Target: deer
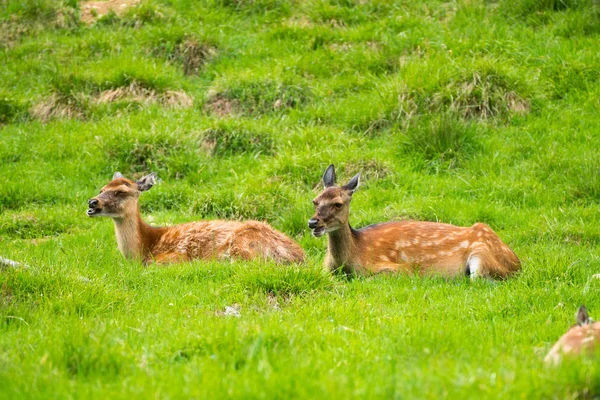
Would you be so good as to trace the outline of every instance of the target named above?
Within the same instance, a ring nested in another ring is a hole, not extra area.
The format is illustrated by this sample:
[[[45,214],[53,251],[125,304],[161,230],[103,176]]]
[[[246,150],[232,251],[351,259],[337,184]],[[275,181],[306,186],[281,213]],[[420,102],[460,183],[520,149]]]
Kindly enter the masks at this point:
[[[322,178],[324,189],[313,201],[315,212],[308,224],[313,236],[318,237],[328,234],[328,243],[325,265],[330,271],[342,271],[348,275],[368,275],[382,273],[418,273],[422,275],[440,275],[448,277],[467,276],[473,279],[478,277],[493,278],[504,278],[520,270],[520,260],[510,248],[504,244],[495,232],[486,224],[477,223],[470,227],[461,227],[443,223],[423,221],[391,221],[367,226],[361,229],[353,229],[349,222],[350,204],[354,193],[359,185],[360,173],[356,175],[344,186],[336,186],[336,175],[333,163],[326,170]]]
[[[581,305],[576,314],[576,324],[567,330],[567,332],[556,342],[543,361],[548,364],[558,365],[564,356],[574,356],[592,353],[600,347],[600,322],[594,322],[589,316],[585,305]]]
[[[241,260],[251,260],[260,259],[271,260],[279,264],[302,263],[305,257],[304,252],[300,246],[284,234],[273,228],[267,223],[256,221],[241,221],[207,220],[164,227],[153,227],[143,221],[139,208],[139,196],[157,183],[157,173],[151,173],[135,181],[125,178],[120,172],[116,172],[110,182],[103,187],[98,195],[88,200],[87,216],[92,217],[108,217],[113,220],[118,247],[124,257],[141,261],[145,265],[150,263],[163,264],[189,261],[194,259]]]

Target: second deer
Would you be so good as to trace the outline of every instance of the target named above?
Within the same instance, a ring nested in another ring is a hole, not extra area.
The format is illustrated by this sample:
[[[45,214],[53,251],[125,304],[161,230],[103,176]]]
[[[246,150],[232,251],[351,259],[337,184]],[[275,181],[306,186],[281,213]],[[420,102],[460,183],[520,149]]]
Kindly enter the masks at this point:
[[[265,223],[256,221],[231,221],[213,220],[194,222],[168,227],[153,227],[145,223],[140,216],[138,200],[141,193],[150,189],[157,181],[154,173],[145,176],[137,181],[126,179],[117,171],[111,181],[100,190],[100,194],[88,201],[87,215],[91,217],[105,216],[113,219],[119,249],[124,256],[131,259],[138,259],[144,262],[168,263],[186,261],[194,259],[269,259],[279,263],[301,263],[305,256],[300,246],[285,235]]]
[[[459,276],[504,278],[520,269],[520,261],[513,251],[501,241],[497,234],[487,225],[478,223],[470,227],[460,227],[449,224],[417,221],[403,221],[382,223],[368,226],[358,230],[352,228],[349,223],[349,210],[352,197],[359,184],[359,173],[344,186],[336,186],[336,178],[334,166],[330,164],[323,176],[324,189],[314,200],[315,212],[308,225],[316,238],[328,234],[328,248],[325,262],[327,267],[332,270],[342,269],[347,274],[372,274],[384,272],[395,272],[399,273],[416,271],[422,274],[435,274],[452,277]]]

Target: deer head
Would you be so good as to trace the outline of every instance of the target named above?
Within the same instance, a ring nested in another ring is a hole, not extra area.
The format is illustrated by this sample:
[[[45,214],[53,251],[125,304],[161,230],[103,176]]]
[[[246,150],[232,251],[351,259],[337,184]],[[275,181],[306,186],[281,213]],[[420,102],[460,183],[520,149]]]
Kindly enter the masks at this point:
[[[312,218],[308,221],[308,225],[315,237],[321,237],[326,233],[333,232],[348,224],[349,210],[352,195],[358,186],[359,182],[360,174],[355,175],[346,185],[340,187],[335,185],[336,177],[333,163],[326,170],[323,176],[324,189],[313,201],[315,208],[315,212]]]
[[[141,192],[149,190],[156,182],[156,174],[152,173],[143,177],[136,182],[126,179],[120,172],[116,172],[110,182],[101,189],[99,195],[88,200],[88,206],[87,215],[91,217],[98,217],[102,216],[114,218],[122,218],[129,213],[132,209],[137,210],[137,204],[138,198]]]

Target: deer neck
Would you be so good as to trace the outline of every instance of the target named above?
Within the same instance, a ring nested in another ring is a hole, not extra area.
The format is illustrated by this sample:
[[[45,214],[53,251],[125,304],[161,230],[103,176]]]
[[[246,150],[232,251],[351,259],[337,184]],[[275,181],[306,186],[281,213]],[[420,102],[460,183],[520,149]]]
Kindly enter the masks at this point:
[[[118,247],[123,256],[129,259],[141,259],[145,258],[152,247],[162,234],[163,228],[155,228],[145,223],[141,217],[137,203],[136,205],[129,210],[128,209],[123,217],[113,218]]]
[[[338,230],[328,233],[328,255],[330,266],[336,268],[345,265],[349,266],[353,264],[354,255],[357,244],[357,233],[348,223]]]

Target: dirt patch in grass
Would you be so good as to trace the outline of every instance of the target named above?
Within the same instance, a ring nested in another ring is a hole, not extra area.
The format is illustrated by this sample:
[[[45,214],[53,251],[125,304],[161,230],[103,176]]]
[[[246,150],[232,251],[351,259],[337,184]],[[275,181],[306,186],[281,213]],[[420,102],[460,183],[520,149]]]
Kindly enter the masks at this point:
[[[108,1],[92,1],[82,2],[80,6],[81,12],[81,21],[87,24],[91,24],[103,17],[112,12],[119,16],[126,12],[129,8],[137,6],[140,0],[110,0]]]
[[[209,113],[214,114],[220,117],[226,117],[235,113],[236,113],[239,108],[239,100],[235,99],[230,99],[226,98],[223,94],[216,94],[208,100],[204,107],[205,111]]]

